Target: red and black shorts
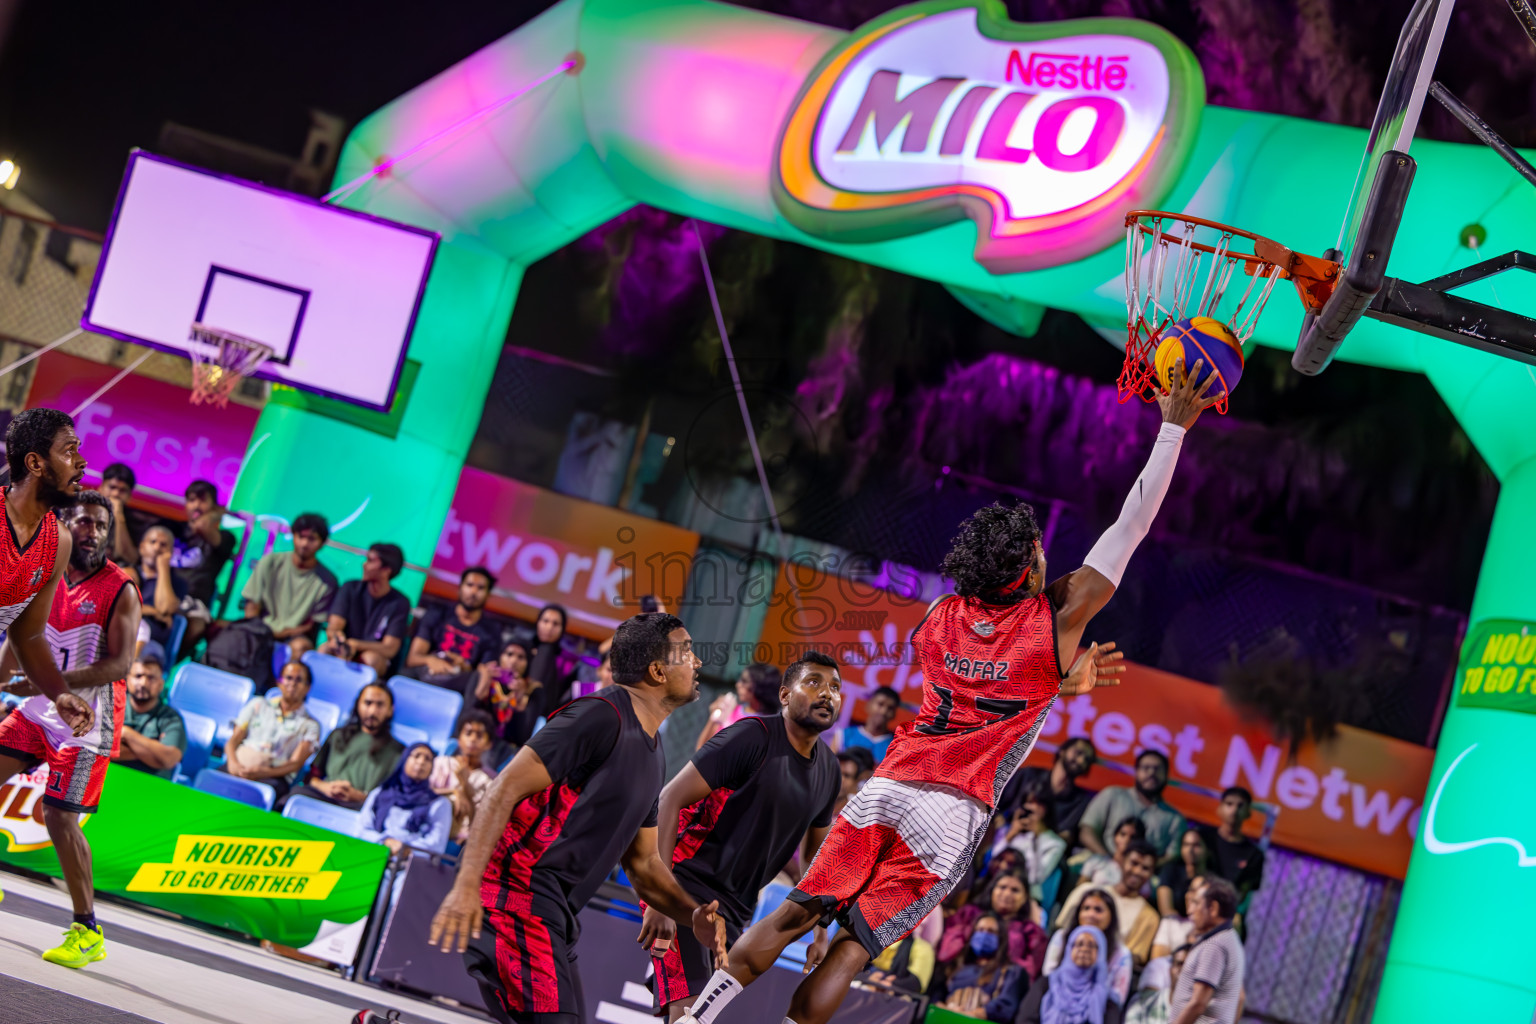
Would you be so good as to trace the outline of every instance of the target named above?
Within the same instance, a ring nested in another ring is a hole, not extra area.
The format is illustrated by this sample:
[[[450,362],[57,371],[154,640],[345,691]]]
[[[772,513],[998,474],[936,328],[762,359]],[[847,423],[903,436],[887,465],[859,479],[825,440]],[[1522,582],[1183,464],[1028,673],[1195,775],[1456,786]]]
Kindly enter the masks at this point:
[[[528,913],[486,909],[480,937],[471,941],[464,955],[467,971],[478,982],[488,1011],[501,1024],[587,1024],[576,961],[574,916],[534,900]]]
[[[30,772],[46,760],[50,770],[42,803],[65,811],[90,814],[96,812],[110,757],[84,747],[74,746],[56,748],[51,745],[43,728],[20,712],[15,710],[0,722],[0,753],[21,760],[24,772]]]
[[[714,953],[700,943],[690,927],[679,925],[669,948],[660,956],[652,955],[653,977],[648,981],[656,1000],[654,1010],[657,1016],[665,1016],[665,1007],[678,1000],[688,1000],[701,994],[715,970]],[[726,924],[726,948],[733,946],[742,934],[743,928],[722,910],[722,916]],[[690,895],[704,904],[718,897],[711,894],[701,894],[690,889]]]

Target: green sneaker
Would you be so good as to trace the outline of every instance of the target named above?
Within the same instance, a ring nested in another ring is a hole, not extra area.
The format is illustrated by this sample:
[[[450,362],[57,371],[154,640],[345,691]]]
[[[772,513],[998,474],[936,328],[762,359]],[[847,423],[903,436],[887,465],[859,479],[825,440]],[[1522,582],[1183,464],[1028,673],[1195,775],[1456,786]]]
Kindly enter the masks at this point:
[[[49,962],[75,969],[81,968],[92,962],[103,960],[106,956],[103,930],[99,926],[92,930],[75,921],[64,934],[65,938],[60,946],[45,951],[41,957]]]

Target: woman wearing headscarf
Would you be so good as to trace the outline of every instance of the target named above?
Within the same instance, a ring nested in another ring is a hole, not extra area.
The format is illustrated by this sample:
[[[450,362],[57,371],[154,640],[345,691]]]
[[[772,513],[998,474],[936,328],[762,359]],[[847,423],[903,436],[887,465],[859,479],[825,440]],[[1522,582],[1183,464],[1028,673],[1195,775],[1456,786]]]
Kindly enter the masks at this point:
[[[452,804],[448,797],[435,794],[430,782],[435,755],[429,744],[417,743],[409,747],[384,782],[368,794],[359,813],[359,838],[386,845],[394,856],[406,854],[412,849],[430,853],[444,853],[450,838],[453,815]]]
[[[1122,1008],[1110,996],[1106,960],[1108,945],[1104,932],[1092,925],[1079,925],[1071,931],[1066,941],[1067,957],[1055,972],[1037,980],[1026,996],[1018,1018],[1019,1024],[1121,1024]]]
[[[967,945],[963,962],[951,977],[949,983],[949,996],[943,1008],[966,1016],[998,1022],[1013,1022],[1023,986],[1021,970],[1010,962],[1000,934],[1001,927],[997,918],[988,913],[977,920]]]
[[[530,652],[528,679],[542,687],[543,693],[538,696],[538,713],[535,718],[542,716],[567,702],[570,685],[576,678],[579,665],[576,656],[564,650],[562,644],[567,628],[568,614],[562,605],[551,603],[541,608],[535,623],[535,637]]]
[[[1069,959],[1067,940],[1081,925],[1095,927],[1107,938],[1107,981],[1110,999],[1122,1008],[1129,998],[1133,967],[1133,959],[1130,950],[1118,939],[1119,931],[1118,908],[1110,893],[1102,889],[1093,889],[1086,893],[1072,911],[1064,925],[1053,934],[1047,948],[1043,969],[1043,974],[1050,975]]]

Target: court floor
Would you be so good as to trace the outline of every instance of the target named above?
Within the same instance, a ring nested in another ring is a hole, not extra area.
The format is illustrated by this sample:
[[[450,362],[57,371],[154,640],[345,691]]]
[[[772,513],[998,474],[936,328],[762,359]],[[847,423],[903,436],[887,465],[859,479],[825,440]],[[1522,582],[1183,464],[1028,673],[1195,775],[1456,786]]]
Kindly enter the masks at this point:
[[[108,943],[108,958],[77,972],[41,961],[41,950],[55,945],[71,917],[67,895],[52,886],[0,872],[5,898],[0,904],[0,1019],[9,1024],[269,1024],[273,1021],[347,1024],[362,1007],[398,1011],[402,1024],[484,1024],[484,1016],[346,981],[330,972],[282,958],[251,945],[207,933],[160,916],[115,905],[97,905]]]

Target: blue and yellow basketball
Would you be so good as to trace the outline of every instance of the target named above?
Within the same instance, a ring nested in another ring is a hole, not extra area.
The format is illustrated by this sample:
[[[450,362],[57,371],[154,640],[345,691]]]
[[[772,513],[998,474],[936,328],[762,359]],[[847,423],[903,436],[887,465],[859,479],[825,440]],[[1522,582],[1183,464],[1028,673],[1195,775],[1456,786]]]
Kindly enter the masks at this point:
[[[1181,355],[1187,372],[1192,372],[1196,360],[1204,360],[1198,381],[1202,382],[1214,371],[1220,378],[1212,387],[1209,394],[1225,391],[1229,393],[1236,387],[1244,368],[1244,358],[1241,345],[1227,326],[1212,318],[1199,316],[1176,321],[1167,328],[1154,356],[1154,368],[1158,380],[1164,389],[1171,389],[1174,366]]]

